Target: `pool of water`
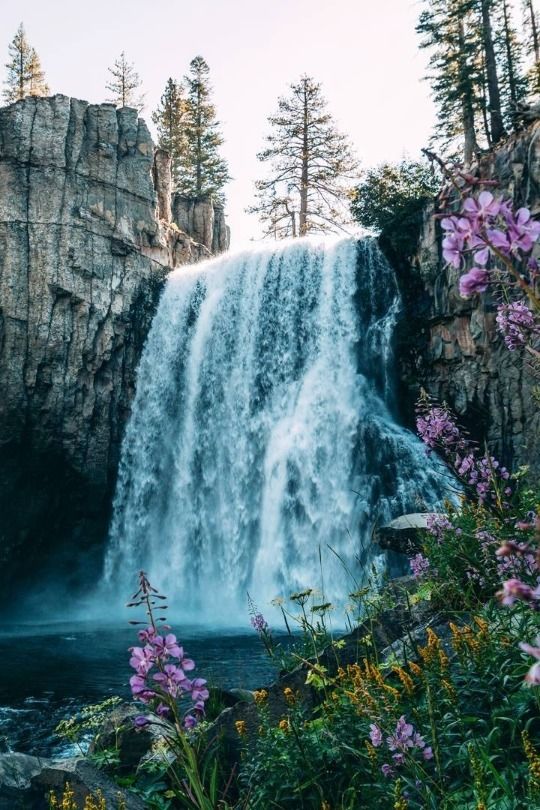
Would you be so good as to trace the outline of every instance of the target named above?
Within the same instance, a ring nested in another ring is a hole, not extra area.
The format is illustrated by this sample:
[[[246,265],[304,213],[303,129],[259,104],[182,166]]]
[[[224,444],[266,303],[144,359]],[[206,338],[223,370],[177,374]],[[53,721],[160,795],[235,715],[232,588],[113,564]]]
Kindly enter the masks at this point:
[[[82,706],[115,695],[129,699],[129,678],[133,673],[128,664],[128,648],[137,642],[135,629],[123,626],[96,626],[89,623],[56,623],[47,625],[3,626],[0,634],[0,750],[14,750],[41,756],[60,756],[72,753],[70,747],[54,735],[54,728],[61,719],[74,713]],[[197,668],[194,674],[207,679],[210,685],[254,689],[271,681],[276,673],[255,633],[249,630],[211,630],[186,626],[178,635],[187,654],[196,661]]]

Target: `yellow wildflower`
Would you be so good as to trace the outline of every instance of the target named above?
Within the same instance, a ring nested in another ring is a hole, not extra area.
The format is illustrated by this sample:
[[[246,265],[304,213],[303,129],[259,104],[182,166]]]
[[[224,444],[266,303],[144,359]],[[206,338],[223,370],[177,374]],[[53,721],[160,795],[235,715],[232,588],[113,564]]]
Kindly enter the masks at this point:
[[[296,701],[296,699],[295,695],[293,691],[290,687],[286,687],[283,691],[284,696],[286,701],[289,705],[293,705]]]
[[[243,720],[238,720],[236,721],[235,722],[235,727],[237,732],[240,736],[244,736],[247,732],[246,722]]]
[[[263,705],[267,701],[268,695],[268,691],[264,689],[260,689],[262,690],[257,690],[253,692],[255,703],[258,705]]]

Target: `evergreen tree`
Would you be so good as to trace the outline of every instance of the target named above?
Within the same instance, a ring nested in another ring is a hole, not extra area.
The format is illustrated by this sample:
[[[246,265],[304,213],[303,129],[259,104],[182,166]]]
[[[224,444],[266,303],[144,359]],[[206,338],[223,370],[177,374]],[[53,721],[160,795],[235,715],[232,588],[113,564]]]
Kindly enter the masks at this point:
[[[29,45],[22,22],[9,46],[9,54],[10,60],[6,65],[7,71],[6,88],[3,94],[7,103],[11,103],[29,96],[45,96],[49,94],[49,88],[46,83],[44,74],[36,50]]]
[[[480,29],[484,55],[485,74],[488,93],[489,107],[490,135],[491,143],[496,144],[504,137],[505,133],[502,114],[500,90],[492,25],[493,0],[479,0],[479,6],[481,25]]]
[[[209,80],[209,66],[201,56],[197,56],[191,61],[189,75],[184,78],[187,91],[183,121],[183,133],[185,140],[179,146],[177,169],[177,190],[185,196],[197,199],[207,197],[220,196],[224,186],[229,179],[227,162],[220,156],[219,149],[223,142],[219,129],[215,108],[211,100],[212,90]]]
[[[512,8],[509,0],[499,0],[495,23],[496,32],[495,36],[496,56],[500,74],[501,100],[502,111],[505,117],[507,129],[512,128],[515,118],[515,114],[520,104],[527,97],[529,90],[529,83],[524,71],[523,63],[524,59],[524,49],[516,31],[512,14]]]
[[[538,17],[533,0],[523,0],[524,19],[526,35],[525,47],[528,54],[532,55],[533,61],[533,66],[531,72],[531,89],[536,94],[540,93],[540,37],[538,25]]]
[[[268,119],[273,131],[267,136],[268,147],[257,156],[259,160],[270,165],[270,172],[267,178],[256,183],[257,203],[248,210],[252,213],[257,213],[265,229],[265,236],[283,237],[304,235],[311,232],[334,232],[342,227],[348,218],[344,201],[348,198],[350,183],[357,169],[357,165],[346,137],[337,130],[321,92],[321,86],[310,77],[304,75],[300,81],[290,86],[291,94],[278,100],[278,112]]]
[[[135,70],[133,64],[129,63],[124,52],[122,52],[119,58],[115,62],[113,67],[108,69],[112,76],[110,82],[106,85],[106,89],[112,93],[112,97],[108,100],[119,108],[126,107],[133,107],[140,112],[144,106],[143,96],[139,95],[139,89],[141,86],[141,81],[138,74]]]
[[[183,87],[181,83],[169,78],[157,109],[152,115],[152,119],[157,127],[159,147],[167,151],[171,155],[173,187],[178,188],[182,174],[182,165],[186,158],[187,152],[187,140],[184,126],[186,115],[186,102]]]
[[[416,30],[422,35],[421,47],[431,50],[428,78],[431,84],[438,117],[438,128],[435,138],[446,151],[454,152],[458,141],[463,141],[464,162],[469,164],[478,149],[478,122],[482,115],[484,92],[484,60],[477,57],[480,53],[475,13],[477,0],[426,0],[425,7],[421,13]]]

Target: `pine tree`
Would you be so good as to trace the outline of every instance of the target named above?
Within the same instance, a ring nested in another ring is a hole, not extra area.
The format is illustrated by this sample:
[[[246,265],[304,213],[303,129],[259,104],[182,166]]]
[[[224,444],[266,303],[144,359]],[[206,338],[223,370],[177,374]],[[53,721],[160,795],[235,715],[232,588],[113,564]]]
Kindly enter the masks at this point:
[[[219,148],[224,142],[219,130],[219,123],[216,118],[216,110],[211,100],[212,90],[209,80],[209,66],[201,56],[197,56],[191,61],[189,74],[185,78],[185,85],[187,89],[187,97],[185,101],[184,128],[185,144],[181,144],[177,167],[177,189],[182,195],[197,199],[209,197],[220,197],[224,186],[229,179],[228,166],[225,160],[219,155]]]
[[[116,60],[113,67],[108,69],[112,76],[110,82],[105,87],[114,95],[108,100],[119,108],[126,107],[132,107],[136,109],[140,112],[144,106],[144,97],[138,94],[141,86],[141,81],[138,74],[135,70],[133,64],[129,63],[124,52],[122,52],[119,59]]]
[[[186,114],[186,103],[183,87],[181,83],[169,78],[157,109],[152,115],[152,119],[157,127],[159,147],[167,151],[171,157],[173,186],[176,190],[180,184],[182,165],[186,158],[187,148],[187,140],[184,126]]]
[[[538,25],[538,19],[533,0],[523,0],[524,19],[526,35],[526,52],[531,55],[534,61],[531,73],[531,89],[536,94],[540,93],[540,37]]]
[[[346,137],[336,129],[319,85],[312,77],[304,76],[298,82],[290,85],[291,94],[278,100],[278,111],[268,119],[273,131],[267,136],[268,147],[257,156],[259,160],[270,165],[269,177],[256,183],[257,203],[248,210],[252,213],[257,213],[265,229],[265,235],[277,238],[306,235],[311,232],[336,232],[347,222],[348,214],[344,202],[348,200],[349,191],[357,169],[357,165]]]
[[[501,94],[501,106],[508,130],[514,126],[516,112],[521,102],[525,100],[529,91],[529,83],[524,71],[524,50],[523,45],[516,32],[512,14],[512,8],[509,0],[500,0],[495,18],[495,42],[497,63],[499,67]]]
[[[9,46],[10,61],[6,65],[7,71],[6,88],[3,94],[5,99],[9,104],[29,96],[46,96],[50,92],[45,80],[45,76],[37,52],[29,45],[22,22]]]
[[[493,0],[479,0],[480,5],[479,9],[481,17],[481,37],[484,51],[486,82],[488,91],[490,132],[490,139],[493,144],[498,143],[505,135],[501,106],[500,90],[491,17],[493,9]]]
[[[478,30],[475,22],[476,0],[426,0],[425,8],[421,13],[416,30],[422,35],[421,47],[431,50],[428,77],[437,109],[438,128],[435,138],[445,151],[455,152],[457,142],[463,141],[464,162],[469,164],[478,149],[478,137],[479,123],[482,119],[483,97],[483,59],[477,58],[481,51],[478,40]]]

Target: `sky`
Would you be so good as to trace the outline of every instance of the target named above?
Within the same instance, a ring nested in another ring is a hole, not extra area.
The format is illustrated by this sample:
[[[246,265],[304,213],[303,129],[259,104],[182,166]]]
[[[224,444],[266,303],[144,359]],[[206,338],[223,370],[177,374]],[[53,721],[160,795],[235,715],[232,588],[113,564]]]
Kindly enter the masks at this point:
[[[0,50],[6,63],[8,45],[22,20],[31,45],[38,51],[51,90],[95,103],[107,100],[108,69],[123,49],[142,79],[146,105],[142,114],[153,131],[150,116],[158,103],[168,77],[182,78],[195,55],[202,54],[210,66],[215,102],[225,141],[223,148],[233,179],[226,189],[228,219],[235,248],[261,236],[257,218],[244,212],[253,201],[253,181],[266,171],[256,159],[268,130],[267,117],[274,111],[278,96],[286,94],[288,86],[306,72],[320,82],[338,127],[350,137],[362,167],[366,168],[387,160],[398,160],[405,155],[415,157],[427,142],[435,119],[428,84],[422,80],[428,55],[419,50],[415,24],[420,8],[419,0],[152,0],[93,0],[89,3],[58,0],[0,0]]]

